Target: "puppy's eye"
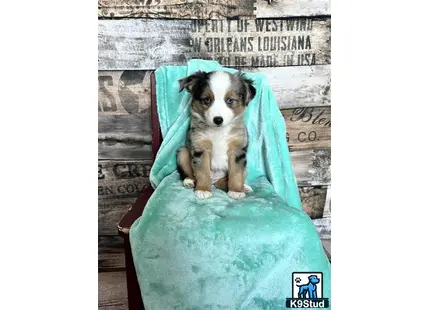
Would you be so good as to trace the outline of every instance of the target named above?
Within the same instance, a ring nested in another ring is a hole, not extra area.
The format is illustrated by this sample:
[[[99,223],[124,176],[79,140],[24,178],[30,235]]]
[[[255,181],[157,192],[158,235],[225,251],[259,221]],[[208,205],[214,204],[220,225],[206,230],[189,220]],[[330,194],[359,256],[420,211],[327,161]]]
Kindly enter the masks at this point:
[[[202,102],[206,105],[210,105],[211,103],[211,102],[210,98],[206,98],[202,99]]]
[[[227,104],[230,105],[233,103],[233,99],[231,98],[227,98],[226,101]]]

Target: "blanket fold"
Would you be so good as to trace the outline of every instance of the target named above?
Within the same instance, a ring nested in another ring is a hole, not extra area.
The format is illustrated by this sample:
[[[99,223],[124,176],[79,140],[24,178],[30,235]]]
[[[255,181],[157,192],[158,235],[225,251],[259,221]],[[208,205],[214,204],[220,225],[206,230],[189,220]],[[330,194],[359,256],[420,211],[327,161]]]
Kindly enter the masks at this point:
[[[249,143],[247,156],[248,168],[247,183],[255,190],[244,199],[239,201],[229,198],[226,193],[213,187],[213,198],[206,200],[198,200],[191,189],[184,188],[176,170],[176,150],[185,144],[186,134],[190,121],[190,95],[185,92],[179,93],[178,80],[199,70],[205,71],[222,70],[233,72],[237,70],[221,67],[216,61],[192,60],[185,66],[165,66],[156,70],[157,106],[163,140],[150,173],[150,181],[155,190],[142,215],[130,228],[130,239],[134,261],[146,310],[191,309],[285,309],[285,298],[293,297],[292,284],[292,272],[322,272],[324,276],[323,289],[324,298],[330,296],[330,265],[326,257],[314,225],[302,209],[296,180],[293,171],[285,135],[286,127],[275,98],[264,75],[257,73],[246,73],[247,77],[253,80],[257,93],[246,109],[245,120],[249,135]]]

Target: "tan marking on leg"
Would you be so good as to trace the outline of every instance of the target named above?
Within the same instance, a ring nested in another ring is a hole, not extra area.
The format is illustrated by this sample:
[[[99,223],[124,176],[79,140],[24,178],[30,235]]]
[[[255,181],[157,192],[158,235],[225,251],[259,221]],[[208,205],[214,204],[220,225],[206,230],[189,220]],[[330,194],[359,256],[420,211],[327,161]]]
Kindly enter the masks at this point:
[[[244,171],[243,167],[236,163],[236,152],[229,149],[228,154],[228,190],[230,191],[239,192],[243,192],[244,190]]]
[[[204,191],[211,191],[211,183],[210,170],[211,152],[207,151],[204,151],[202,155],[202,161],[200,165],[195,167],[194,170],[194,174],[196,178],[196,185],[195,189],[197,190]]]
[[[236,192],[244,192],[244,180],[245,168],[241,165],[236,162],[236,157],[239,151],[243,146],[243,140],[236,138],[228,142],[228,153],[227,151],[228,159],[228,190]]]

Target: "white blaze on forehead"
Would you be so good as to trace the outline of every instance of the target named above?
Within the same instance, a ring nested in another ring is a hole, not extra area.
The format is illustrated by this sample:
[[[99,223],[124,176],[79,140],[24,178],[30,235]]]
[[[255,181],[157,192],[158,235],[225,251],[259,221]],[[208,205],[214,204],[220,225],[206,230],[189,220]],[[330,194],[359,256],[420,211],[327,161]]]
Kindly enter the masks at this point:
[[[222,71],[218,71],[210,75],[209,83],[209,87],[214,95],[214,101],[208,110],[207,110],[205,115],[207,119],[207,121],[213,124],[213,117],[223,117],[223,125],[227,124],[233,119],[234,115],[233,111],[228,107],[225,101],[226,93],[231,90],[231,82],[229,74]]]
[[[215,100],[220,99],[224,100],[225,94],[230,90],[231,84],[230,77],[228,73],[221,71],[217,71],[210,76],[209,82],[209,86],[211,90],[215,97]]]

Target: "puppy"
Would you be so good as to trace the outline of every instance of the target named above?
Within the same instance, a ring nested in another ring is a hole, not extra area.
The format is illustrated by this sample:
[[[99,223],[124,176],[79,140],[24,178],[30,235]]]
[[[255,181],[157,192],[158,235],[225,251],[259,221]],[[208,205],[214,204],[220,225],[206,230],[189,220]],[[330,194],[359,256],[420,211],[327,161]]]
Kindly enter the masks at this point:
[[[246,175],[246,156],[248,144],[248,136],[244,121],[244,113],[247,106],[254,97],[256,93],[253,82],[240,73],[233,74],[222,71],[205,72],[199,71],[179,81],[179,92],[185,89],[192,95],[191,110],[191,121],[187,136],[187,146],[179,149],[177,153],[178,170],[182,177],[184,186],[188,188],[195,188],[195,195],[200,199],[206,199],[212,197],[211,184],[220,189],[227,191],[228,196],[234,199],[241,199],[245,197],[245,193],[253,190],[244,183]]]

